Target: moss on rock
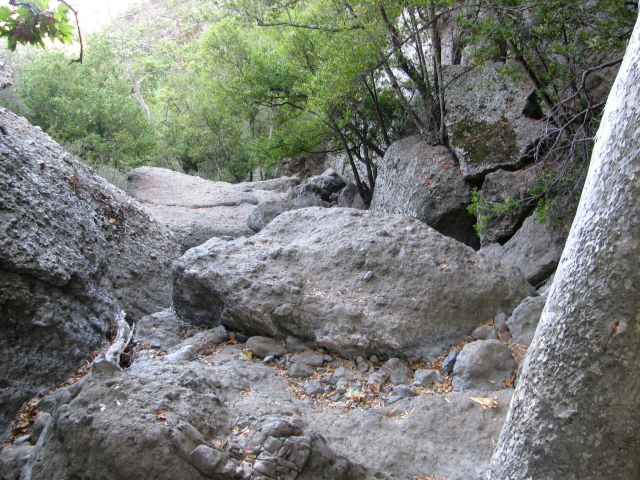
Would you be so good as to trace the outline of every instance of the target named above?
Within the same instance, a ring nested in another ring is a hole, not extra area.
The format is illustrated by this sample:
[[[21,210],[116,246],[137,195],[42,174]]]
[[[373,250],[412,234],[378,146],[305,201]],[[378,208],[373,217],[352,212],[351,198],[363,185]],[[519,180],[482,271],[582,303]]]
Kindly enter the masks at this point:
[[[484,121],[477,122],[469,121],[460,121],[452,127],[452,140],[455,147],[464,149],[469,155],[468,162],[476,164],[490,163],[499,163],[511,161],[520,154],[515,131],[508,123],[503,121],[492,123]]]

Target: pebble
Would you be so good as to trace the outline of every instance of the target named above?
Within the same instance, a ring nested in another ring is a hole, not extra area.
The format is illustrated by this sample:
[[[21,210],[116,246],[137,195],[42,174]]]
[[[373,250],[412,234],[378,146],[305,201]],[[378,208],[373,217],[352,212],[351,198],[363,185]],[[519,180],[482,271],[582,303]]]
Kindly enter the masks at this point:
[[[305,393],[309,396],[312,396],[325,393],[325,389],[324,388],[318,380],[312,380],[310,381],[305,383],[304,388]]]
[[[444,380],[440,372],[436,370],[428,369],[423,370],[417,370],[414,375],[414,380],[412,384],[414,386],[430,386],[437,382],[441,384]]]
[[[387,403],[391,404],[396,402],[402,399],[413,397],[419,394],[411,389],[409,385],[403,385],[405,384],[399,385],[394,386],[391,397],[388,399]]]
[[[266,363],[270,363],[274,361],[275,359],[276,358],[272,355],[268,355],[264,357],[263,362]]]
[[[368,281],[369,281],[373,278],[374,274],[373,271],[368,271],[362,276],[363,280]]]
[[[453,371],[457,357],[460,352],[459,350],[452,350],[447,356],[442,364],[441,371],[443,375],[450,375]]]

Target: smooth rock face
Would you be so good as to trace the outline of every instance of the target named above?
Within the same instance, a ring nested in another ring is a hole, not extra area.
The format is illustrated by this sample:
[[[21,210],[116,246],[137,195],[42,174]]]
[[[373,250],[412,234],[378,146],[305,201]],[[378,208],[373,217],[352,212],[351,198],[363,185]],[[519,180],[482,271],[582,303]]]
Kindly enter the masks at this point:
[[[277,192],[292,182],[266,183],[262,182],[233,184],[222,182],[214,182],[162,168],[150,167],[139,167],[129,173],[128,193],[141,202],[147,211],[176,234],[183,251],[200,244],[215,236],[231,236],[236,237],[249,236],[254,233],[246,223],[252,209],[261,202],[282,200],[284,194]]]
[[[378,166],[378,176],[371,206],[372,211],[390,214],[400,214],[418,219],[442,233],[464,243],[475,247],[479,247],[479,240],[473,228],[474,218],[465,210],[470,201],[471,187],[465,181],[451,153],[444,147],[430,145],[419,136],[413,136],[394,143],[388,150]]]
[[[525,345],[530,345],[532,341],[545,304],[547,299],[544,295],[537,297],[530,297],[524,300],[514,311],[512,315],[507,322],[508,327],[514,342]]]
[[[444,69],[445,77],[448,84],[446,92],[447,113],[445,119],[451,145],[460,161],[460,168],[465,178],[479,180],[487,174],[500,168],[514,170],[531,156],[529,152],[531,148],[542,133],[542,123],[538,120],[543,118],[542,111],[536,103],[533,89],[526,80],[517,81],[510,76],[500,72],[505,68],[504,64],[487,62],[481,66],[471,69],[467,66],[449,66]]]
[[[479,340],[465,345],[457,358],[453,371],[453,386],[456,391],[481,390],[492,390],[504,388],[503,381],[508,380],[514,372],[516,364],[508,347],[497,340]]]
[[[169,232],[149,216],[139,204],[97,175],[93,170],[77,161],[39,129],[5,109],[0,109],[0,215],[0,357],[4,359],[0,374],[0,438],[20,404],[31,395],[46,390],[67,378],[105,337],[118,310],[122,307],[132,321],[170,305],[171,264],[178,255],[178,248]]]
[[[433,359],[446,348],[463,340],[477,323],[491,317],[498,310],[511,310],[533,291],[517,269],[477,255],[472,249],[442,235],[418,221],[404,217],[390,216],[350,209],[328,209],[312,208],[284,213],[252,239],[229,242],[215,239],[187,252],[175,266],[173,295],[176,312],[186,322],[215,326],[222,324],[229,328],[273,337],[293,335],[314,346],[321,346],[345,356],[401,356],[406,359]],[[367,281],[361,277],[367,270],[375,274]]]

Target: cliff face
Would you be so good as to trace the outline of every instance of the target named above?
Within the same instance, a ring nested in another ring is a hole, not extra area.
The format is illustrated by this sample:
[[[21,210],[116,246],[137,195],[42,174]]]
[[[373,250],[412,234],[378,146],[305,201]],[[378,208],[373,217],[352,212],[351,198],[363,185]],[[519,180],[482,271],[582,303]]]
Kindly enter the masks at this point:
[[[108,335],[112,318],[122,308],[133,321],[170,303],[170,266],[178,254],[178,248],[170,234],[146,213],[139,204],[95,174],[93,170],[77,161],[39,129],[5,109],[0,109],[0,351],[3,359],[9,359],[0,370],[0,428],[4,431],[19,405],[30,395],[47,390],[68,377]]]

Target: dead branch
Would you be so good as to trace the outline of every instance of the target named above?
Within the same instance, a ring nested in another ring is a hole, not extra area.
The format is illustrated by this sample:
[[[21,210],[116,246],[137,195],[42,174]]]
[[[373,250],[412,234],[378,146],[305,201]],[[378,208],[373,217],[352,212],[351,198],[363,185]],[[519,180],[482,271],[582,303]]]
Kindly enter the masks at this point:
[[[125,320],[126,315],[124,311],[120,311],[115,320],[117,327],[117,333],[114,341],[105,354],[98,357],[94,362],[96,370],[109,373],[122,370],[120,363],[121,356],[131,341],[133,336],[134,331]]]

